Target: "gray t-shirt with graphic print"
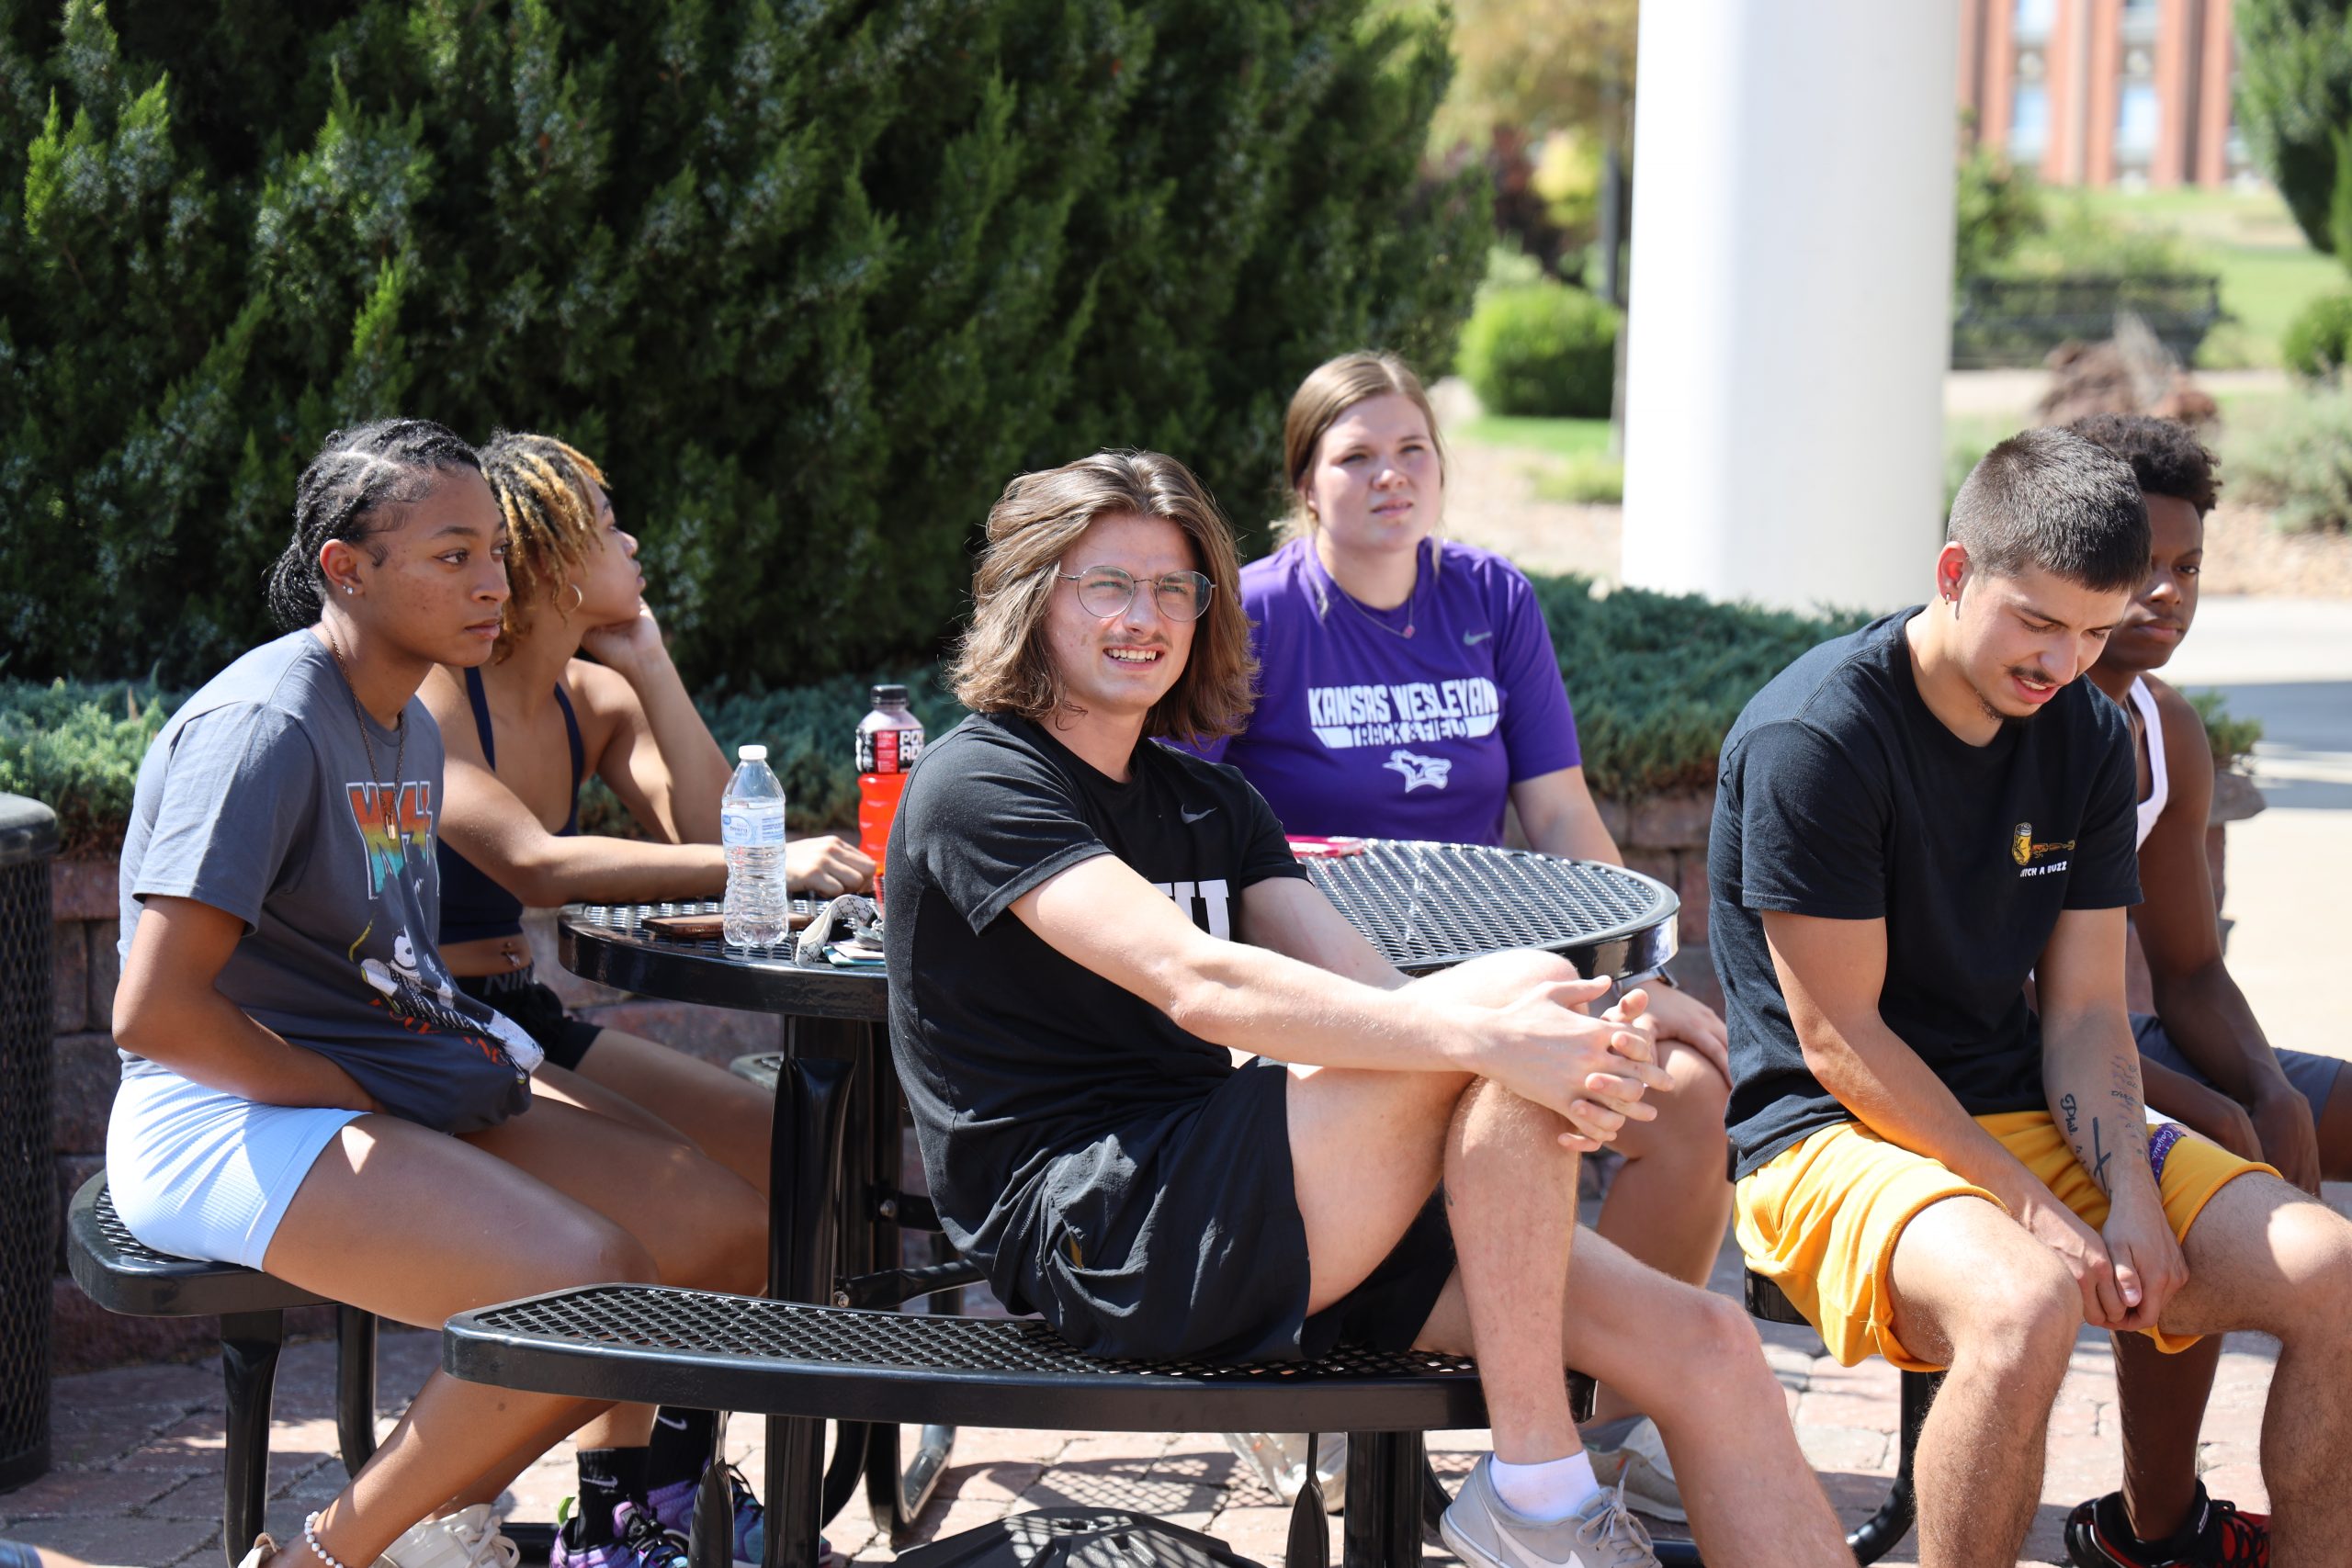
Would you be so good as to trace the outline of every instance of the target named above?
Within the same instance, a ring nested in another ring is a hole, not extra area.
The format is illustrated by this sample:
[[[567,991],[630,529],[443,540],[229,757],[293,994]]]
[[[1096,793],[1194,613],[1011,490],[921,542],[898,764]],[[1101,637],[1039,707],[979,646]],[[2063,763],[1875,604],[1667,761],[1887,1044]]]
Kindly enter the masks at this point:
[[[239,917],[246,931],[217,980],[218,989],[266,1027],[338,1063],[392,1114],[452,1134],[481,1130],[526,1108],[540,1050],[519,1027],[458,988],[438,953],[439,885],[433,831],[445,758],[438,728],[420,700],[405,708],[406,741],[359,710],[330,651],[307,629],[248,651],[204,686],[165,725],[142,761],[120,863],[120,953],[126,957],[144,897],[187,897]],[[124,1052],[125,1076],[158,1070],[155,1064]]]

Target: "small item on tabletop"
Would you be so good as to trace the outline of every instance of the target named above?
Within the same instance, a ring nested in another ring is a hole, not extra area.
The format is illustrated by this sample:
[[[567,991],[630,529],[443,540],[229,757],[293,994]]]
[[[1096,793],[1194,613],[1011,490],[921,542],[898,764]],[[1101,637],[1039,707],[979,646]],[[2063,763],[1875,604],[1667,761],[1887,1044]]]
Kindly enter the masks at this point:
[[[745,744],[739,749],[740,762],[722,796],[722,836],[729,874],[723,907],[723,938],[729,947],[769,948],[788,930],[789,900],[785,863],[786,833],[786,798],[780,781],[767,764],[765,746]]]
[[[1363,838],[1303,835],[1288,835],[1287,841],[1295,856],[1300,860],[1334,859],[1363,854],[1367,842]]]
[[[924,729],[920,720],[911,713],[908,690],[902,683],[878,683],[870,688],[873,709],[861,720],[856,732],[856,763],[859,775],[859,822],[861,852],[876,863],[875,897],[880,900],[888,833],[905,786],[906,775],[920,756],[924,743]]]

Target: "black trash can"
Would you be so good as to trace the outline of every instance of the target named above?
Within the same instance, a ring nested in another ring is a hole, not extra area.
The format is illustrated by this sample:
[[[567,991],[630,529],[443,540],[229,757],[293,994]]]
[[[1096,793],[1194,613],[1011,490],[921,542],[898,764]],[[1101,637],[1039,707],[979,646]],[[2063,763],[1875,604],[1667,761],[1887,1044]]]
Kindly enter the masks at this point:
[[[51,1296],[59,1207],[52,1145],[53,923],[50,865],[59,845],[55,816],[46,805],[24,797],[0,793],[0,1493],[43,1475],[50,1469]]]

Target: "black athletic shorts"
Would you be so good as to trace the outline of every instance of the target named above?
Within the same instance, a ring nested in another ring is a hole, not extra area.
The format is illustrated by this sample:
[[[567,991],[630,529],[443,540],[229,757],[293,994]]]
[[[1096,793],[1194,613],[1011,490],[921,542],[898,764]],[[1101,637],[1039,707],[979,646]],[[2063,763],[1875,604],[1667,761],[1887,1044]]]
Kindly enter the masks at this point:
[[[1310,1277],[1305,1230],[1295,1196],[1286,1114],[1287,1072],[1282,1064],[1259,1058],[1219,1085],[1159,1147],[1147,1170],[1149,1191],[1057,1191],[1036,1209],[988,1272],[1012,1310],[1037,1309],[1074,1347],[1112,1358],[1238,1362],[1317,1358],[1343,1344],[1391,1350],[1410,1348],[1455,1266],[1442,1192],[1433,1195],[1390,1254],[1357,1289],[1321,1312],[1307,1315]]]
[[[492,1007],[516,1023],[542,1047],[548,1062],[575,1071],[603,1030],[601,1026],[570,1017],[554,991],[536,978],[535,967],[528,965],[508,974],[456,977],[459,989]]]

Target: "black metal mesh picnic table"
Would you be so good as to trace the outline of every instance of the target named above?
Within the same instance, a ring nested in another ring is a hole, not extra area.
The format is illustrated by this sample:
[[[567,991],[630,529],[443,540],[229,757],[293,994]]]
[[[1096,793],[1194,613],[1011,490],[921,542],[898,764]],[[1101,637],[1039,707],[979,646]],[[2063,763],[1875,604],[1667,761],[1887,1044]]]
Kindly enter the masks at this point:
[[[1091,1361],[1035,1324],[956,1323],[799,1303],[882,1299],[844,1286],[900,1276],[899,1225],[931,1213],[927,1199],[899,1191],[899,1092],[887,1043],[888,976],[880,966],[841,967],[787,940],[763,953],[659,931],[650,917],[717,913],[718,904],[571,905],[558,919],[561,962],[582,977],[654,998],[775,1013],[786,1021],[786,1051],[756,1062],[777,1089],[769,1303],[634,1287],[568,1293],[453,1319],[447,1353],[452,1371],[518,1387],[770,1412],[770,1506],[830,1517],[862,1472],[878,1522],[899,1537],[947,1458],[955,1422],[1151,1430],[1204,1430],[1199,1396],[1213,1395],[1215,1429],[1403,1431],[1484,1423],[1474,1371],[1423,1357],[1386,1367],[1170,1368]],[[1407,974],[1428,974],[1506,948],[1558,953],[1584,975],[1626,982],[1656,973],[1675,954],[1678,898],[1661,883],[1613,865],[1480,846],[1369,839],[1357,852],[1304,859],[1310,878],[1377,951]],[[1377,1527],[1382,1562],[1413,1555],[1419,1440],[1376,1438],[1389,1506],[1363,1507],[1350,1534]],[[819,1486],[808,1417],[842,1421],[833,1462]],[[923,1424],[921,1447],[904,1470],[898,1465],[898,1424]],[[777,1538],[792,1560],[808,1549],[797,1529]],[[956,1336],[950,1365],[941,1365],[941,1333]]]
[[[1584,974],[1625,979],[1655,973],[1676,952],[1677,896],[1661,883],[1617,865],[1490,847],[1367,839],[1361,853],[1304,861],[1310,879],[1387,960],[1408,974],[1429,974],[1498,950],[1527,946],[1562,953]],[[842,969],[818,956],[799,960],[787,939],[770,953],[727,948],[718,939],[665,936],[644,924],[649,916],[714,914],[719,906],[707,902],[569,906],[559,919],[560,954],[566,966],[585,978],[644,995],[800,1017],[880,1021],[887,1017],[887,976],[879,968]]]

